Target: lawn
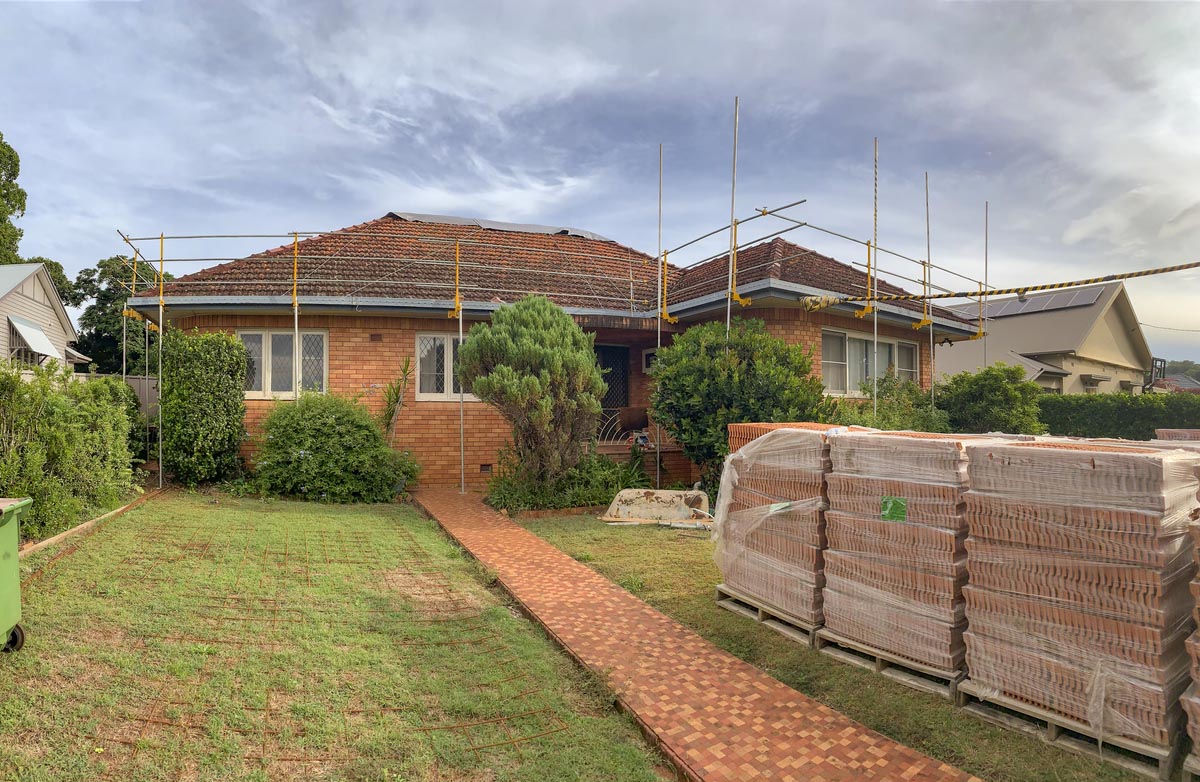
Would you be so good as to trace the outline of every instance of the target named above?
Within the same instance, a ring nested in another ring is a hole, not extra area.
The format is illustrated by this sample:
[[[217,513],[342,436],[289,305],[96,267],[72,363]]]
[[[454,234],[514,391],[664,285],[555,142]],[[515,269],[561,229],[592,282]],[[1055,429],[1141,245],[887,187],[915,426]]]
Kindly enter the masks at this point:
[[[838,661],[789,640],[767,628],[716,606],[713,587],[721,581],[707,533],[646,526],[629,527],[608,526],[589,516],[518,520],[523,526],[608,577],[725,650],[762,669],[797,690],[898,741],[992,782],[1082,782],[1139,780],[1144,778],[1101,761],[1068,753],[1037,740],[983,722],[953,707],[948,701],[911,690],[884,677]]]
[[[176,493],[154,500],[114,521],[94,535],[23,561],[26,649],[0,659],[0,778],[20,780],[539,780],[656,780],[662,763],[644,744],[630,720],[614,712],[602,686],[563,656],[540,631],[485,585],[484,574],[428,522],[406,505],[340,507]]]

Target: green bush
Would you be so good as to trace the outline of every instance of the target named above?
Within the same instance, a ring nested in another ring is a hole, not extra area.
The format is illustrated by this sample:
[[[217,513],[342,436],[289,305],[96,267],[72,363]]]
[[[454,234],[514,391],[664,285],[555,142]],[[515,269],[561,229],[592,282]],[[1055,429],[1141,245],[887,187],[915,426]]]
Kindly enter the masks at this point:
[[[507,451],[501,455],[501,471],[490,481],[486,502],[496,508],[516,512],[523,510],[569,508],[608,505],[619,491],[629,488],[648,488],[651,484],[639,458],[622,464],[602,455],[588,454],[562,476],[550,482],[534,480],[513,464],[513,452]]]
[[[866,400],[843,400],[832,420],[838,424],[866,426],[887,430],[910,430],[932,432],[950,432],[949,419],[945,410],[931,406],[929,392],[922,389],[913,381],[899,379],[893,372],[878,379],[878,413],[874,412],[874,385],[870,380],[861,384]]]
[[[761,320],[734,320],[727,341],[724,323],[714,322],[696,326],[675,337],[673,344],[658,351],[651,373],[655,381],[651,402],[654,417],[680,445],[685,456],[700,467],[706,486],[715,487],[728,449],[727,428],[729,423],[764,422],[827,421],[835,414],[836,404],[823,396],[824,386],[812,373],[811,355],[805,348],[790,345],[767,332]]]
[[[114,378],[73,379],[72,373],[52,362],[52,366],[35,368],[24,381],[16,368],[0,364],[0,496],[34,498],[33,508],[22,524],[22,537],[29,539],[47,538],[84,520],[89,515],[116,505],[133,490],[129,443],[130,423],[127,412],[129,386]]]
[[[167,329],[165,337],[161,396],[163,465],[166,470],[188,486],[224,479],[237,473],[240,468],[239,447],[245,436],[244,423],[245,407],[244,400],[248,353],[240,340],[228,333],[204,333]]]
[[[1120,438],[1138,440],[1154,439],[1157,428],[1200,428],[1200,395],[1174,393],[1170,394],[1149,393],[1134,396],[1126,393],[1103,394],[1045,394],[1039,399],[1040,419],[1052,435]]]
[[[602,398],[607,390],[593,350],[594,335],[585,333],[565,310],[541,296],[529,296],[510,306],[502,306],[493,314],[491,323],[475,324],[460,349],[457,366],[461,384],[479,399],[492,405],[512,424],[513,473],[522,473],[524,481],[551,484],[579,463],[598,426]]]
[[[391,502],[406,484],[416,480],[419,468],[411,454],[397,452],[386,445],[383,432],[366,408],[354,401],[328,394],[305,394],[297,402],[278,402],[264,423],[262,445],[258,455],[255,483],[267,493],[325,502]]]
[[[1046,430],[1039,419],[1038,401],[1044,393],[1036,383],[1024,379],[1024,369],[999,363],[975,372],[961,372],[946,379],[937,389],[937,405],[947,413],[950,430],[959,433],[979,433],[996,431],[1012,433],[1039,434]]]

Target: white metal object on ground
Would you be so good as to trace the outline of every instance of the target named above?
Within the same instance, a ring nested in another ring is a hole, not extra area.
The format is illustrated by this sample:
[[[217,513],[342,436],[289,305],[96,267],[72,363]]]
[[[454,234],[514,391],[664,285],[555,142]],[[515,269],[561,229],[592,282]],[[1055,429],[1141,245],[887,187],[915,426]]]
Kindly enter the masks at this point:
[[[609,522],[625,522],[656,523],[660,522],[701,520],[709,518],[709,502],[705,492],[693,490],[666,490],[628,489],[619,492],[601,520]]]

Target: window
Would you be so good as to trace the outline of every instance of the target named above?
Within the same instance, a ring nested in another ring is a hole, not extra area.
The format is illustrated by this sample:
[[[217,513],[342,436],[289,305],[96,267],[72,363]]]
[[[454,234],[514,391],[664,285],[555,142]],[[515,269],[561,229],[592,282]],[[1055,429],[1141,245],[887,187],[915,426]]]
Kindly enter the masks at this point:
[[[874,364],[876,356],[876,346],[871,338],[851,337],[846,332],[824,331],[822,335],[822,378],[828,394],[859,395],[863,383],[871,380],[874,375]],[[878,363],[885,372],[893,371],[902,379],[919,382],[918,349],[914,343],[878,340]]]
[[[269,398],[294,395],[295,369],[294,331],[269,331],[239,331],[238,336],[246,347],[249,357],[245,387],[247,398]],[[319,331],[300,331],[300,377],[301,391],[327,391],[327,366],[328,362],[326,333]]]
[[[457,399],[461,390],[456,371],[460,342],[458,336],[447,334],[422,334],[417,336],[417,388],[416,397],[418,401],[427,401]],[[465,398],[474,401],[474,397],[465,393]]]

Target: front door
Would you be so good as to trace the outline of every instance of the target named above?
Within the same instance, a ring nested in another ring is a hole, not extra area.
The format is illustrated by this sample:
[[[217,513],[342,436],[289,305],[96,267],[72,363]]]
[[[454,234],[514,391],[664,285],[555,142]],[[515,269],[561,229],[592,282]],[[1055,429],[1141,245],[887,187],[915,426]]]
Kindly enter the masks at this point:
[[[602,409],[598,438],[601,442],[617,442],[624,440],[625,434],[621,421],[621,411],[629,406],[629,348],[624,346],[596,345],[594,349],[608,389],[601,401]]]

